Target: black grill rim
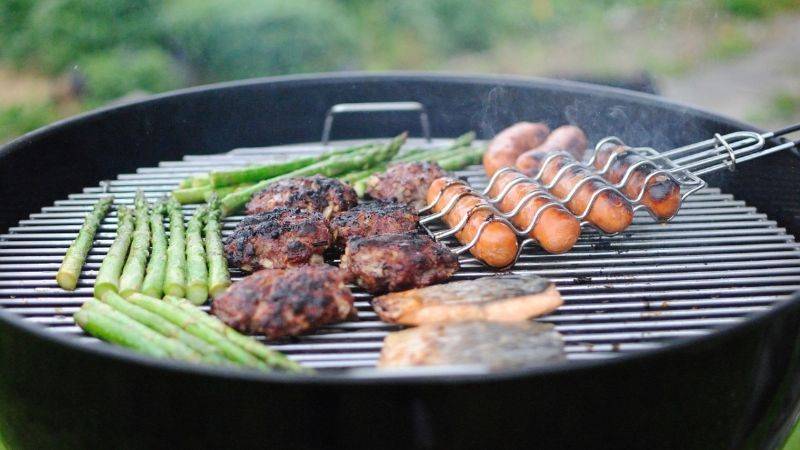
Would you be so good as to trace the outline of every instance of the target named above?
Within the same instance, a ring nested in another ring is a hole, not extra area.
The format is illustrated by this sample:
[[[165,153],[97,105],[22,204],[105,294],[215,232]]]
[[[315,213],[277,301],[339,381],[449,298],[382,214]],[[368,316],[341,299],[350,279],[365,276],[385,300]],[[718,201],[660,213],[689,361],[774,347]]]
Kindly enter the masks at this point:
[[[141,365],[156,370],[162,370],[180,375],[192,375],[204,377],[223,377],[234,380],[262,382],[271,384],[328,385],[350,386],[355,385],[416,385],[492,383],[569,372],[573,374],[590,371],[600,368],[617,368],[632,364],[645,365],[650,361],[685,352],[700,352],[764,327],[781,315],[800,314],[800,292],[796,292],[791,299],[761,312],[754,313],[740,323],[724,325],[707,335],[680,339],[662,347],[623,354],[613,358],[568,361],[539,367],[476,374],[470,373],[455,373],[442,377],[417,374],[389,376],[376,371],[374,376],[358,376],[329,374],[325,373],[308,376],[301,376],[276,372],[261,372],[253,370],[242,370],[187,363],[176,360],[151,358],[123,348],[111,345],[86,346],[75,340],[49,332],[45,327],[30,323],[19,317],[0,308],[0,321],[22,330],[34,338],[51,343],[68,347],[74,351]]]
[[[184,375],[208,377],[225,377],[229,379],[280,384],[323,385],[416,385],[488,383],[556,374],[566,372],[575,373],[594,370],[603,367],[611,368],[639,364],[687,351],[699,351],[763,327],[775,318],[800,311],[800,292],[796,292],[790,300],[751,315],[740,323],[722,325],[709,335],[683,338],[663,347],[634,352],[607,359],[571,361],[547,366],[483,374],[453,374],[443,378],[412,374],[396,376],[360,376],[320,374],[309,377],[195,365],[172,360],[149,358],[128,350],[109,345],[86,346],[68,337],[49,332],[45,327],[30,323],[19,317],[0,308],[0,327],[12,327],[25,332],[32,338],[67,347],[75,351]],[[163,99],[178,100],[182,97],[267,83],[273,85],[315,83],[322,80],[342,84],[376,81],[427,81],[436,83],[495,84],[512,87],[560,88],[606,98],[630,99],[674,108],[704,119],[720,122],[735,128],[764,132],[758,128],[733,119],[649,94],[571,81],[529,77],[500,75],[471,75],[442,73],[394,72],[373,73],[355,72],[342,72],[259,78],[207,85],[169,92],[122,104],[101,108],[57,122],[24,135],[0,147],[0,160],[37,140],[76,124],[90,122],[114,111],[145,106]],[[794,156],[800,156],[798,149],[793,149]]]

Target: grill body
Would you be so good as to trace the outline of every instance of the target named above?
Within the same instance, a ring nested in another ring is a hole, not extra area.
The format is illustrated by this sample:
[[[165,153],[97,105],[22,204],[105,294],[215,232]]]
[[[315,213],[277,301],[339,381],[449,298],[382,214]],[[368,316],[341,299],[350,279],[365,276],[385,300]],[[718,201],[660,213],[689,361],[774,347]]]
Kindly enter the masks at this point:
[[[356,379],[323,377],[305,381],[277,376],[265,377],[146,360],[107,346],[86,347],[57,337],[0,310],[0,424],[8,440],[22,448],[92,448],[102,445],[116,448],[217,447],[233,445],[279,445],[294,448],[360,446],[453,448],[457,447],[622,448],[762,448],[776,445],[798,397],[800,298],[710,335],[657,350],[604,361],[577,361],[565,366],[482,377],[453,375],[449,378]],[[0,219],[3,231],[29,213],[98,181],[184,155],[218,152],[227,148],[313,141],[318,137],[326,110],[334,103],[419,100],[427,106],[434,136],[452,136],[473,128],[485,137],[519,119],[543,119],[555,126],[570,120],[583,125],[593,141],[613,131],[625,141],[665,149],[742,128],[742,124],[645,96],[580,84],[506,78],[484,78],[419,75],[343,75],[260,80],[190,90],[89,114],[33,133],[0,149],[0,192],[9,199]],[[795,236],[800,235],[800,166],[797,155],[786,151],[710,178],[711,183],[759,208]],[[334,139],[381,137],[418,126],[414,117],[361,115],[337,118]]]

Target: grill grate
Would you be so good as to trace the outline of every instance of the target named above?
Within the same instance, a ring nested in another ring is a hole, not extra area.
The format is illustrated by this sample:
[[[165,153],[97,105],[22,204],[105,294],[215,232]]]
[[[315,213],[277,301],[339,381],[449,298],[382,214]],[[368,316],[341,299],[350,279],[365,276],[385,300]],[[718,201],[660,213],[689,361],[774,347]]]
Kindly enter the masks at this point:
[[[586,230],[573,250],[563,255],[550,255],[534,248],[526,248],[513,270],[518,273],[534,273],[550,278],[558,285],[566,303],[553,314],[541,320],[554,323],[565,339],[569,359],[609,358],[618,354],[656,348],[680,338],[705,335],[722,326],[742,321],[746,316],[788,299],[791,293],[800,289],[800,245],[773,221],[746,204],[714,188],[705,188],[687,199],[678,215],[668,224],[657,224],[643,211],[637,212],[633,225],[619,236],[606,237]],[[131,204],[136,189],[142,188],[151,201],[171,191],[183,177],[214,169],[239,167],[258,161],[273,160],[321,151],[318,145],[287,146],[236,150],[220,155],[188,155],[181,161],[167,161],[92,187],[41,210],[0,236],[0,306],[50,330],[93,346],[100,342],[84,334],[72,321],[72,315],[90,295],[97,269],[114,236],[117,219],[114,212],[102,223],[75,292],[62,291],[53,279],[65,251],[79,229],[86,211],[105,192],[114,193],[117,204]],[[360,320],[326,327],[311,335],[273,345],[301,363],[321,370],[374,366],[384,335],[400,327],[382,323],[370,307],[368,294],[354,289]],[[471,279],[493,273],[474,259],[462,254],[462,269],[454,279]],[[479,190],[488,183],[481,167],[476,166],[457,173]],[[226,218],[222,233],[229,233],[242,216]],[[410,146],[425,145],[422,140],[411,140]],[[187,218],[196,206],[184,207]],[[447,144],[447,140],[436,140],[433,145]],[[234,272],[234,280],[243,276]]]

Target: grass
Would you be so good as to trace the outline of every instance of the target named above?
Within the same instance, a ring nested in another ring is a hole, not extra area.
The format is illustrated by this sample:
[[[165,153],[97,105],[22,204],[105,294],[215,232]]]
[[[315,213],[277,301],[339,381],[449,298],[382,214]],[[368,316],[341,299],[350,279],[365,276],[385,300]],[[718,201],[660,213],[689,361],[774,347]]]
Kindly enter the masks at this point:
[[[783,447],[783,450],[800,450],[800,423],[795,425],[794,430],[790,436],[787,440]]]

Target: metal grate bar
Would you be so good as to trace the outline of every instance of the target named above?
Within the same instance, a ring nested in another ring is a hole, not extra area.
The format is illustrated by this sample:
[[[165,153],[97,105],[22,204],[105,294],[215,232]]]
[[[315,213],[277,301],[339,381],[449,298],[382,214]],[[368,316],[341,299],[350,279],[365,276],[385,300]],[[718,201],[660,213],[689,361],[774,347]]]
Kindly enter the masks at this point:
[[[609,358],[622,353],[642,351],[666,345],[675,340],[707,334],[787,300],[792,293],[800,289],[800,245],[785,230],[752,207],[715,188],[707,188],[688,198],[680,212],[668,225],[656,224],[645,213],[637,213],[633,225],[620,236],[607,237],[585,232],[573,250],[565,254],[553,255],[526,248],[515,268],[516,273],[536,273],[552,279],[561,291],[566,303],[554,313],[540,320],[553,323],[564,336],[569,359]],[[233,167],[283,158],[293,150],[311,154],[323,149],[317,144],[232,150],[220,155],[187,155],[183,161],[163,161],[158,167],[144,168],[82,191],[45,207],[0,236],[0,306],[61,335],[71,337],[91,346],[98,343],[73,324],[72,315],[91,294],[94,278],[117,228],[116,214],[111,214],[102,224],[76,290],[70,293],[57,287],[53,278],[64,253],[94,201],[108,192],[115,194],[116,204],[130,204],[136,189],[142,188],[151,201],[168,193],[183,177],[216,168]],[[323,327],[318,333],[273,345],[304,365],[320,369],[370,368],[378,359],[383,336],[400,327],[380,322],[370,306],[370,296],[354,288],[360,320]],[[456,279],[470,279],[494,273],[471,257],[465,256]],[[456,173],[480,190],[488,181],[478,166]],[[223,229],[229,233],[242,216],[226,218]],[[433,146],[447,145],[448,140],[435,140]],[[196,206],[186,206],[183,212],[190,215]],[[420,140],[412,140],[413,147],[426,145]],[[233,270],[234,280],[243,275]],[[337,143],[340,147],[358,142]]]

